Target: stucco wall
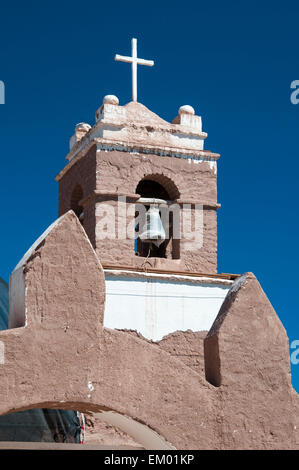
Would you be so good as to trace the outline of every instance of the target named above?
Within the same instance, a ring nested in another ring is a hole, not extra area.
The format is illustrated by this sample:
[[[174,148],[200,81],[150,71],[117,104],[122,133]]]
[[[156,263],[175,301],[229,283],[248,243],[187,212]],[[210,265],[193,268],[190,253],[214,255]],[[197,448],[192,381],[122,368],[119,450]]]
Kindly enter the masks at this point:
[[[145,274],[106,270],[105,274],[106,286],[106,300],[104,318],[104,326],[115,329],[123,329],[135,330],[147,339],[155,341],[159,341],[164,337],[176,331],[208,331],[212,325],[218,313],[232,282],[214,279],[214,283],[206,281],[201,278],[191,277],[187,279],[182,276],[155,275],[150,273]]]

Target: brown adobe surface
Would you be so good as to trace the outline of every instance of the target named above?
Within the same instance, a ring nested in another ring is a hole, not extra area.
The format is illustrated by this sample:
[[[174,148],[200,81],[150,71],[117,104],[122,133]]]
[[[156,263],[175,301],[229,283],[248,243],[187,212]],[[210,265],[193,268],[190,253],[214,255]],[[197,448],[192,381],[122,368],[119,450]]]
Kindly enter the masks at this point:
[[[0,365],[0,414],[35,407],[78,409],[83,412],[114,410],[148,426],[178,449],[299,449],[298,432],[299,426],[298,397],[291,385],[288,339],[281,323],[255,277],[250,272],[235,282],[213,326],[205,339],[204,358],[202,354],[202,338],[198,335],[176,333],[156,345],[125,332],[103,328],[105,293],[105,281],[101,264],[76,216],[70,211],[56,225],[36,248],[23,267],[26,295],[26,326],[1,332],[0,339],[4,347],[4,363]],[[188,360],[178,352],[179,347],[190,352]],[[198,363],[193,362],[194,353],[198,353]],[[209,382],[203,370],[203,359]]]

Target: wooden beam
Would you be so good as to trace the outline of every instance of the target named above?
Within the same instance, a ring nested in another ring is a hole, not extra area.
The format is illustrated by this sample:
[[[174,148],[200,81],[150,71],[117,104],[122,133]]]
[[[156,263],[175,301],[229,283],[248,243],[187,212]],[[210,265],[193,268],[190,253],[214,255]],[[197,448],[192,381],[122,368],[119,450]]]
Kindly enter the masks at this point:
[[[122,271],[124,270],[133,272],[148,273],[166,274],[173,275],[177,275],[195,277],[217,278],[221,279],[234,280],[241,276],[238,274],[225,273],[217,274],[219,273],[213,274],[202,273],[194,272],[190,272],[171,270],[165,270],[161,269],[149,268],[143,269],[139,267],[132,267],[116,265],[117,266],[110,265],[102,262],[103,270],[117,270]]]

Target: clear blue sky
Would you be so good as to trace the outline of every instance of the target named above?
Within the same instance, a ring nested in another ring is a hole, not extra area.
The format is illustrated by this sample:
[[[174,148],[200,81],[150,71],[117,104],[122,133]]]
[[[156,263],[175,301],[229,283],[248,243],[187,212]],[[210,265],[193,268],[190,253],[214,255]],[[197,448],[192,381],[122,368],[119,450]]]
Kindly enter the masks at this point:
[[[114,53],[130,54],[130,37],[137,37],[139,57],[156,60],[154,68],[139,67],[139,101],[168,121],[174,118],[180,105],[190,104],[203,119],[203,128],[209,135],[205,148],[221,154],[218,185],[221,208],[219,212],[219,271],[237,273],[251,271],[255,273],[285,326],[291,341],[299,338],[298,259],[298,231],[299,107],[290,103],[290,83],[299,78],[299,1],[272,2],[268,1],[158,1],[71,2],[55,1],[2,2],[0,10],[0,79],[6,84],[6,105],[0,105],[1,246],[0,275],[7,281],[11,271],[29,246],[57,216],[58,188],[54,178],[65,163],[64,159],[75,124],[82,121],[94,124],[94,115],[105,94],[117,94],[122,105],[130,100],[130,65],[114,62]],[[299,392],[299,365],[292,367],[294,385]]]

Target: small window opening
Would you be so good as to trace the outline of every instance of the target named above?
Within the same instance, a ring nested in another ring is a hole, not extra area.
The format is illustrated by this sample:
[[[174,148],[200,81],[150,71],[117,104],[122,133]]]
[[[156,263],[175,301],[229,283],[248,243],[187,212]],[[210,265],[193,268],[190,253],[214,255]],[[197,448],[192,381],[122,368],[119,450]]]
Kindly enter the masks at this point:
[[[77,216],[79,219],[82,225],[83,225],[84,219],[84,210],[82,205],[80,205],[80,202],[83,198],[83,191],[81,186],[80,185],[76,185],[72,193],[71,200],[71,208]]]

